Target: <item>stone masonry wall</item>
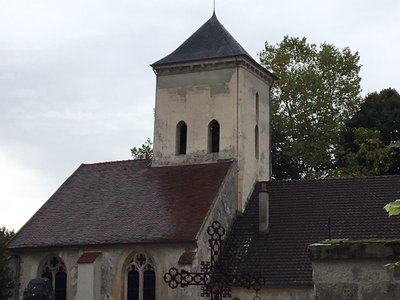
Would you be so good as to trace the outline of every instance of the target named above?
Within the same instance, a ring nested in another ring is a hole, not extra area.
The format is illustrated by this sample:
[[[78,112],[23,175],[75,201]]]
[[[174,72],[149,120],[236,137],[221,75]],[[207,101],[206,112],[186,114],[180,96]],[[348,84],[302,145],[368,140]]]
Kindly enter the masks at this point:
[[[384,265],[395,261],[398,256],[400,247],[400,243],[366,243],[346,244],[342,244],[317,244],[311,245],[309,249],[312,261],[315,297],[316,300],[389,300],[400,299],[400,270],[392,270]]]

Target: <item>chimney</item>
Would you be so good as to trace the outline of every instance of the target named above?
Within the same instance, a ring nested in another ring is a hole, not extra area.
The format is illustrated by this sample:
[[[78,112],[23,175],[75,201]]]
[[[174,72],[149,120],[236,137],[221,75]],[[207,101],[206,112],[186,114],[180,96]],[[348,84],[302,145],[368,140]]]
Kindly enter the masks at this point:
[[[269,195],[267,189],[267,182],[259,182],[259,232],[262,233],[268,233],[269,229]]]

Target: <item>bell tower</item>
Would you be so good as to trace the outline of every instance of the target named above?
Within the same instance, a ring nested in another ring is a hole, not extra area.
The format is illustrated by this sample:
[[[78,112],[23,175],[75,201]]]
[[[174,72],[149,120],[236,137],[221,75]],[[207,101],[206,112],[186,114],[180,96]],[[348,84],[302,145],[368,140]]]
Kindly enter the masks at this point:
[[[219,21],[214,13],[210,19],[172,53],[151,65],[157,77],[156,93],[153,159],[152,166],[157,167],[175,165],[209,163],[233,158],[237,164],[237,179],[238,209],[242,211],[255,182],[270,180],[270,92],[275,76],[255,61],[231,35]]]

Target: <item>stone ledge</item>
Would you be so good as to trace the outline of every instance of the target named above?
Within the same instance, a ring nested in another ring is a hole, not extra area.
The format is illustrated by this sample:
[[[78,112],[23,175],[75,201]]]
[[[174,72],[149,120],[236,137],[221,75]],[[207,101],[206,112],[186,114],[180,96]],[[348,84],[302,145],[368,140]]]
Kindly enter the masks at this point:
[[[369,259],[392,258],[396,258],[400,256],[400,241],[394,241],[347,241],[328,243],[319,243],[313,244],[308,247],[309,256],[311,260],[336,259]]]

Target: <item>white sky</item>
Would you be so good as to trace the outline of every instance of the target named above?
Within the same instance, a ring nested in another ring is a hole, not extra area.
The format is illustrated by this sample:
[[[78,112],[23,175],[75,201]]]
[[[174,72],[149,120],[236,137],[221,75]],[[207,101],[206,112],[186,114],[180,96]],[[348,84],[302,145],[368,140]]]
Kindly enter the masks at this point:
[[[18,230],[81,163],[129,159],[131,147],[140,145],[147,137],[152,137],[155,77],[149,65],[170,53],[205,22],[212,15],[212,0],[171,0],[167,1],[141,0],[0,0],[0,224]],[[400,66],[400,17],[400,2],[393,0],[337,0],[333,1],[309,0],[298,1],[292,0],[272,1],[258,0],[217,0],[217,17],[244,48],[256,59],[266,40],[276,45],[285,35],[307,37],[309,41],[318,44],[325,41],[341,48],[347,46],[361,54],[361,70],[363,94],[389,87],[399,88],[398,73]]]

